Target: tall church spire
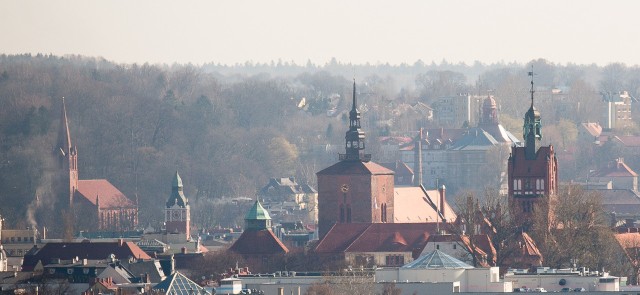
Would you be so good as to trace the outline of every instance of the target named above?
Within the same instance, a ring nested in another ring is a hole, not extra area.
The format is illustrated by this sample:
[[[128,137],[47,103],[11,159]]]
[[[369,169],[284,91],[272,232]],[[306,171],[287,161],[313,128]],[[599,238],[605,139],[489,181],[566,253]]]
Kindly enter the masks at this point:
[[[349,114],[349,129],[346,133],[345,140],[345,144],[346,154],[340,154],[340,161],[361,161],[365,162],[370,161],[372,155],[364,153],[365,145],[365,133],[361,130],[360,113],[357,108],[356,87],[355,79],[354,78],[353,87],[352,109]]]
[[[62,100],[62,104],[59,133],[57,142],[53,152],[58,161],[58,168],[62,178],[61,183],[64,187],[64,194],[68,194],[70,208],[72,208],[75,191],[77,190],[79,181],[78,178],[77,155],[77,148],[72,145],[68,120],[65,102],[63,96]]]
[[[62,99],[62,106],[61,111],[62,111],[59,131],[58,138],[54,152],[56,154],[60,156],[60,158],[66,158],[71,150],[71,141],[68,120],[66,112],[66,107],[64,97]]]
[[[531,78],[531,105],[524,118],[523,135],[525,142],[525,155],[527,159],[535,159],[537,151],[540,145],[540,140],[542,139],[541,124],[541,120],[539,111],[534,107],[534,83],[533,76],[534,78],[533,65],[532,70],[528,73]]]

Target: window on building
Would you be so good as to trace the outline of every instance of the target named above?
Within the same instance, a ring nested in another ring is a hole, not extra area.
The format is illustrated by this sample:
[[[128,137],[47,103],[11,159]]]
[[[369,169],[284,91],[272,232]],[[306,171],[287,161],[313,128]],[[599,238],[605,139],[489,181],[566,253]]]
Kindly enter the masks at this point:
[[[22,238],[21,237],[17,237],[17,241],[20,242],[22,241]]]
[[[404,256],[402,255],[387,255],[385,258],[386,267],[387,266],[400,266],[404,265]]]
[[[68,274],[73,274],[73,268],[68,268],[67,271]]]
[[[457,249],[457,245],[455,244],[453,244],[453,249]]]
[[[438,249],[439,251],[440,247],[439,246],[441,245],[436,245],[436,249]]]

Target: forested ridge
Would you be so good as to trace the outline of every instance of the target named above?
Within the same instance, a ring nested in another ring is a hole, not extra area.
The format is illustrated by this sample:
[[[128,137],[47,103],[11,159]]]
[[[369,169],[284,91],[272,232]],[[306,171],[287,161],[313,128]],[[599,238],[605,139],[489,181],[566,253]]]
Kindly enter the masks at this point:
[[[600,120],[600,92],[627,90],[635,97],[640,87],[640,69],[615,63],[606,67],[550,64],[544,60],[536,60],[527,65],[507,64],[481,65],[425,64],[421,62],[411,65],[350,65],[333,61],[323,66],[281,63],[265,65],[246,64],[231,66],[156,65],[118,64],[99,58],[75,56],[27,55],[0,55],[0,203],[0,214],[13,226],[28,226],[27,217],[42,225],[56,227],[51,211],[60,197],[52,193],[53,149],[58,134],[62,96],[65,100],[73,143],[78,146],[80,179],[107,178],[130,198],[139,200],[141,226],[161,221],[162,207],[168,197],[173,173],[178,170],[185,183],[185,191],[191,202],[195,225],[208,226],[241,220],[243,214],[227,210],[218,200],[237,197],[254,197],[257,189],[265,184],[269,177],[297,177],[299,182],[315,183],[315,173],[338,159],[336,152],[341,152],[347,124],[342,112],[350,107],[352,76],[357,75],[359,102],[363,107],[363,126],[367,134],[368,149],[376,161],[376,142],[372,139],[379,135],[404,135],[417,130],[418,114],[398,113],[397,105],[412,105],[419,101],[429,104],[439,96],[467,93],[496,95],[501,107],[501,120],[514,134],[519,135],[522,114],[526,111],[529,84],[526,72],[533,63],[541,88],[566,87],[572,90],[568,100],[576,100],[575,109],[568,113],[556,110],[552,102],[543,99],[539,105],[545,121],[546,141],[555,145],[567,136],[562,131],[580,122]],[[337,149],[322,154],[316,151],[326,144],[338,145]],[[327,116],[327,110],[337,109],[338,116]]]

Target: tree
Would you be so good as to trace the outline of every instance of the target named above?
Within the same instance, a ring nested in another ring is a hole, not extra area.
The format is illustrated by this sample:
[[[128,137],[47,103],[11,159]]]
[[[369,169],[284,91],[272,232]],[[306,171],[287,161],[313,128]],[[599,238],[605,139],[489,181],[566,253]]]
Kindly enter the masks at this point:
[[[571,184],[561,186],[556,198],[550,200],[549,206],[541,206],[534,209],[534,223],[532,235],[537,242],[548,266],[560,268],[572,266],[572,261],[578,260],[581,265],[595,269],[610,268],[615,265],[612,261],[615,254],[610,244],[615,243],[600,201],[601,197],[598,192],[582,190],[579,186]],[[545,208],[550,208],[548,212]]]

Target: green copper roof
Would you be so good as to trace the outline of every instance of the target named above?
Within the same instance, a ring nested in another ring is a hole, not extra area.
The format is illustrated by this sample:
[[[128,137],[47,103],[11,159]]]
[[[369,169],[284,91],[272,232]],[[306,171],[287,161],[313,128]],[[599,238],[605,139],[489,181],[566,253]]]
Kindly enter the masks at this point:
[[[179,177],[178,171],[176,171],[174,179],[172,183],[172,187],[183,187],[182,181],[180,175]]]
[[[176,170],[175,176],[172,182],[172,192],[166,204],[167,209],[173,207],[171,206],[177,205],[182,208],[184,208],[188,205],[188,201],[183,192],[183,186],[182,181],[177,171]]]
[[[271,220],[271,218],[267,210],[262,206],[258,200],[256,200],[256,201],[249,211],[247,213],[245,217],[245,220]]]

